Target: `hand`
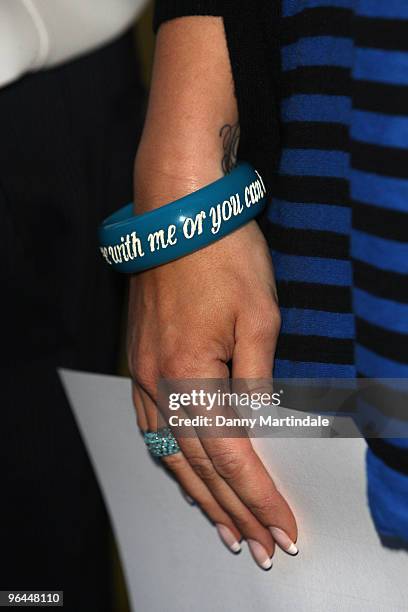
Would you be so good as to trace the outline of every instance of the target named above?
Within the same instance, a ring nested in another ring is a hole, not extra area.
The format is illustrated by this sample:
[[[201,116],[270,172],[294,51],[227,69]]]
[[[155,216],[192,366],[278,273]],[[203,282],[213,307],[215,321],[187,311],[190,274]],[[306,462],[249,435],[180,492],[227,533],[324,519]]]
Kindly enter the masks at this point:
[[[227,363],[232,360],[233,378],[271,378],[275,348],[280,326],[280,319],[272,266],[266,242],[256,222],[252,222],[219,241],[186,257],[132,277],[130,284],[128,343],[129,366],[134,384],[134,401],[140,428],[144,431],[157,428],[157,385],[159,378],[179,379],[188,378],[229,378]],[[265,570],[270,568],[275,542],[290,554],[296,554],[297,529],[295,519],[286,501],[279,492],[247,438],[185,438],[178,438],[181,452],[163,459],[189,497],[193,498],[216,526],[221,537],[233,552],[238,552],[240,539],[245,537],[256,563]]]

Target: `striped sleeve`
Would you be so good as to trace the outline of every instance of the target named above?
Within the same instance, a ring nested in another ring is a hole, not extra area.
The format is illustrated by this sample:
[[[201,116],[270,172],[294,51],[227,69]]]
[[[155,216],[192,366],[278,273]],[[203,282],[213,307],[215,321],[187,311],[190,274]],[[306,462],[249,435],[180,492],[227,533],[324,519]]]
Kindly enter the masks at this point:
[[[356,318],[356,342],[355,357],[358,376],[373,378],[408,378],[408,9],[405,0],[380,1],[376,0],[361,0],[355,19],[355,47],[352,92],[351,149],[351,178],[352,218],[351,251],[354,273],[353,301]],[[367,458],[368,474],[368,491],[373,517],[381,534],[390,537],[408,537],[408,516],[406,512],[406,501],[408,497],[408,440],[401,438],[384,441],[371,439]]]

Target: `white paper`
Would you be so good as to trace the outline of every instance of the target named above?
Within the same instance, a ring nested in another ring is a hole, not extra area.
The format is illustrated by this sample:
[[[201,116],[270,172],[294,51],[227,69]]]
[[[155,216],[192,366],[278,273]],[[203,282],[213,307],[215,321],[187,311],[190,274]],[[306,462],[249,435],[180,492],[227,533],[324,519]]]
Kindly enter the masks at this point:
[[[181,495],[177,486],[149,457],[137,428],[134,410],[130,398],[130,384],[127,379],[64,371],[62,377],[103,491],[115,531],[134,612],[271,612],[305,612],[328,611],[390,612],[396,610],[408,610],[408,553],[382,548],[373,526],[366,503],[364,458],[365,442],[359,439],[257,439],[254,444],[281,490],[294,508],[299,528],[299,555],[293,558],[276,549],[272,571],[264,572],[256,567],[247,549],[235,558],[220,542],[214,529],[196,507],[190,507]]]

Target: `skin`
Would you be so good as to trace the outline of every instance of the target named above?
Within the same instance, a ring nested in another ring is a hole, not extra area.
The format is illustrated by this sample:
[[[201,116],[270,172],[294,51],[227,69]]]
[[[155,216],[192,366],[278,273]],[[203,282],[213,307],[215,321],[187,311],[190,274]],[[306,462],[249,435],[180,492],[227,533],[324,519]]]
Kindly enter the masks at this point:
[[[134,383],[133,394],[139,426],[143,431],[157,428],[157,385],[159,378],[229,378],[227,362],[232,360],[232,376],[238,378],[271,378],[275,348],[280,326],[280,317],[272,265],[266,242],[256,222],[252,221],[242,228],[206,248],[178,260],[134,276],[130,280],[128,339],[129,366]],[[228,54],[222,20],[212,17],[187,17],[168,22],[160,28],[157,39],[151,90],[145,127],[135,163],[135,199],[138,214],[163,205],[220,178],[233,159],[238,133],[238,115]],[[247,438],[195,438],[178,439],[182,452],[163,459],[185,492],[196,501],[212,522],[227,526],[237,539],[253,540],[261,544],[270,557],[274,554],[275,542],[268,528],[275,525],[285,531],[293,542],[298,538],[295,517]],[[226,144],[226,132],[232,133],[236,142]]]

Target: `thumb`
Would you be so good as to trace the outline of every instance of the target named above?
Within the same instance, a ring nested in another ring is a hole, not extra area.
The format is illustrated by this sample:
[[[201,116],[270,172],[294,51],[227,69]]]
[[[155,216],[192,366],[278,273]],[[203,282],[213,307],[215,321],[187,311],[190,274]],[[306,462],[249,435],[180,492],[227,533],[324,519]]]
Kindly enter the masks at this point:
[[[235,344],[232,359],[232,378],[251,379],[271,379],[276,348],[280,327],[280,313],[277,304],[271,299],[266,306],[260,307],[246,311],[237,317],[235,331]]]

